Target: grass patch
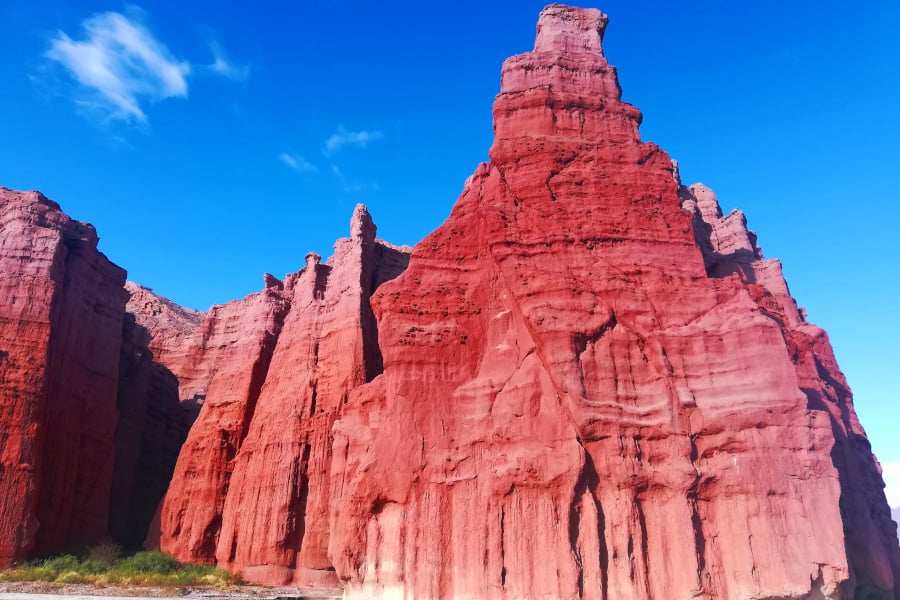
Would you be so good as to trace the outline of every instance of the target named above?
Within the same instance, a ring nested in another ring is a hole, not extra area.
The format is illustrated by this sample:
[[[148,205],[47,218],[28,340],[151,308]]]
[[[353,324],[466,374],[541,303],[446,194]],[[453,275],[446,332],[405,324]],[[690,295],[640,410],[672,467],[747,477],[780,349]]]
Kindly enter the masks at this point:
[[[242,584],[237,577],[225,571],[209,565],[181,563],[169,555],[158,551],[142,552],[123,558],[107,548],[98,551],[92,550],[83,558],[72,555],[65,555],[39,561],[32,561],[0,573],[0,582],[42,582],[68,584],[114,585],[167,587],[178,586],[206,586],[222,588]]]

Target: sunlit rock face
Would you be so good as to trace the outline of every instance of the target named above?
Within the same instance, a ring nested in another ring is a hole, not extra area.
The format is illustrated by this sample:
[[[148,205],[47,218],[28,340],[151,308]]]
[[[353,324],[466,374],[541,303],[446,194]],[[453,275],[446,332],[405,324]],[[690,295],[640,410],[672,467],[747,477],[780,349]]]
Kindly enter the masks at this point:
[[[168,354],[174,372],[203,398],[203,407],[181,453],[161,514],[161,548],[184,560],[212,562],[239,572],[249,580],[277,584],[337,584],[337,576],[328,556],[332,427],[344,409],[350,392],[382,372],[376,325],[368,300],[374,290],[404,270],[410,253],[375,238],[376,228],[365,207],[358,206],[350,222],[351,236],[336,242],[334,256],[324,263],[311,252],[302,270],[280,281],[268,275],[264,291],[210,310],[198,331]]]
[[[262,291],[203,313],[187,310],[133,283],[97,250],[97,234],[39,194],[0,189],[0,567],[34,554],[92,545],[109,535],[136,546],[143,538],[184,560],[219,564],[261,584],[343,585],[346,598],[811,599],[900,598],[900,550],[879,471],[824,332],[808,322],[788,291],[778,260],[765,259],[741,212],[724,215],[713,192],[701,184],[682,186],[675,163],[656,145],[639,140],[640,111],[622,101],[617,76],[601,52],[606,15],[552,4],[540,14],[534,51],[506,60],[494,109],[495,139],[488,162],[476,168],[446,223],[410,251],[378,240],[371,216],[359,205],[329,261],[310,252],[303,269],[280,280],[266,274]]]
[[[790,296],[777,261],[765,260],[739,212],[723,217],[713,193],[701,185],[682,187],[672,161],[658,146],[639,140],[640,111],[622,101],[617,77],[600,50],[606,15],[552,4],[540,14],[534,51],[506,60],[494,109],[495,140],[489,158],[470,178],[448,221],[414,248],[408,270],[379,289],[372,300],[378,322],[385,374],[353,392],[334,430],[334,460],[331,471],[331,556],[350,598],[853,598],[896,598],[899,548],[877,468],[824,332],[806,321]]]
[[[119,358],[127,294],[123,288],[126,273],[97,251],[98,238],[92,226],[68,218],[56,203],[36,192],[18,192],[0,187],[0,567],[23,560],[32,554],[97,543],[107,535],[109,501],[114,466]]]

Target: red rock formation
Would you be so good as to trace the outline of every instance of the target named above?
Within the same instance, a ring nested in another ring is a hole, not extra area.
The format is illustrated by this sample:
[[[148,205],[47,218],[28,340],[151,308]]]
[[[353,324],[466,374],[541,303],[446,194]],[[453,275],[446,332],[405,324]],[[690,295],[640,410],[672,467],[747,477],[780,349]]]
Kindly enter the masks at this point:
[[[234,460],[246,431],[287,308],[280,283],[267,286],[262,292],[223,306],[214,306],[204,320],[199,332],[200,342],[190,342],[210,349],[209,358],[216,366],[214,374],[205,386],[207,399],[179,457],[164,508],[162,526],[162,547],[181,559],[208,562],[212,559],[221,522],[221,513]],[[190,362],[195,365],[203,358],[202,354]]]
[[[0,188],[0,566],[21,560],[34,553],[46,554],[79,549],[109,538],[130,547],[139,546],[171,476],[177,455],[197,410],[179,401],[177,378],[152,358],[147,331],[126,310],[125,272],[97,251],[97,237],[92,226],[69,219],[55,203],[36,192],[23,193]],[[156,310],[154,323],[158,329],[184,337],[191,326],[196,330],[200,317],[162,300],[154,303],[146,291],[132,284],[129,306],[145,318],[161,302],[173,316]],[[157,350],[168,358],[164,345]]]
[[[655,145],[639,140],[639,110],[621,101],[617,77],[600,50],[606,17],[599,12],[552,5],[541,13],[535,51],[506,60],[494,111],[495,141],[489,159],[469,180],[448,221],[415,247],[408,270],[374,295],[385,374],[353,391],[334,431],[330,554],[349,598],[802,598],[899,597],[898,547],[877,468],[823,331],[805,322],[789,294],[776,261],[764,261],[740,214],[722,217],[712,193],[701,187],[681,188],[671,159]]]
[[[695,230],[711,277],[734,273],[740,278],[762,313],[779,323],[797,375],[799,387],[807,399],[809,408],[829,415],[834,441],[831,456],[841,483],[840,504],[850,576],[843,588],[848,597],[890,598],[900,589],[900,554],[897,550],[897,537],[884,494],[880,467],[872,455],[870,446],[853,408],[852,395],[845,379],[838,367],[826,333],[808,322],[791,297],[777,260],[764,260],[753,233],[747,231],[744,217],[738,210],[723,218],[715,195],[705,186],[697,184],[681,191],[684,207],[694,212]]]
[[[120,364],[118,403],[119,418],[116,433],[116,457],[110,508],[110,536],[128,549],[141,549],[148,534],[148,529],[169,484],[178,454],[198,411],[194,402],[179,402],[179,382],[173,373],[155,360],[154,353],[149,350],[150,333],[136,321],[147,317],[143,312],[137,320],[133,312],[126,313]],[[150,292],[129,283],[125,287],[131,294],[128,305],[130,311],[138,297],[146,300]]]
[[[24,558],[32,551],[45,552],[94,543],[105,537],[113,466],[119,357],[125,305],[124,272],[97,251],[97,235],[90,225],[74,221],[61,212],[58,205],[36,192],[22,193],[0,187],[0,403],[0,567]]]
[[[265,584],[345,583],[347,598],[810,598],[900,598],[900,550],[880,474],[824,331],[808,323],[791,297],[777,261],[765,259],[739,211],[724,217],[712,192],[700,184],[684,188],[668,155],[639,137],[640,112],[622,101],[616,76],[600,47],[606,16],[553,4],[542,12],[534,51],[506,61],[494,112],[496,138],[489,158],[469,180],[448,221],[416,247],[406,272],[408,253],[376,240],[374,224],[361,206],[328,263],[311,253],[303,270],[280,281],[267,274],[264,290],[201,315],[132,285],[126,317],[124,274],[97,251],[94,229],[67,217],[43,195],[0,191],[0,565],[40,552],[96,542],[110,530],[121,539],[143,536],[186,428],[185,407],[204,405],[181,451],[159,518],[162,548],[185,560],[215,562]]]
[[[213,308],[201,327],[203,342],[188,341],[188,348],[203,347],[202,353],[185,352],[186,361],[169,365],[175,373],[187,363],[196,372],[212,373],[201,413],[181,453],[162,512],[162,548],[182,559],[214,562],[240,572],[248,579],[272,583],[328,583],[336,581],[327,553],[331,427],[343,408],[348,392],[381,372],[374,319],[367,301],[373,290],[405,268],[407,253],[375,240],[375,228],[364,207],[358,206],[351,223],[351,238],[337,241],[333,258],[321,265],[316,254],[307,255],[307,267],[281,282],[267,275],[267,289],[240,301]]]

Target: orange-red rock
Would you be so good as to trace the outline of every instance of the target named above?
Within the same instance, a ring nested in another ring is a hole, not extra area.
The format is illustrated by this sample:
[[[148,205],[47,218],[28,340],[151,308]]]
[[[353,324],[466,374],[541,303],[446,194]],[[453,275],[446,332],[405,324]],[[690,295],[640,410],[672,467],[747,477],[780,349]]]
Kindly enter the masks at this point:
[[[119,354],[127,294],[122,287],[126,274],[97,251],[97,236],[92,226],[72,220],[60,211],[59,206],[36,192],[16,192],[0,187],[0,409],[0,567],[25,558],[32,551],[45,552],[94,543],[107,536],[107,517],[114,461]]]
[[[48,551],[99,540],[108,530],[134,544],[146,530],[196,406],[203,408],[180,453],[164,503],[156,514],[162,547],[184,560],[216,563],[263,584],[344,584],[346,598],[820,599],[900,599],[900,548],[879,471],[824,331],[808,323],[791,296],[777,261],[765,259],[739,210],[724,216],[713,192],[700,184],[682,186],[674,162],[656,145],[639,140],[640,111],[622,101],[616,75],[600,48],[607,17],[598,12],[551,5],[541,13],[534,51],[506,60],[494,108],[495,138],[488,163],[477,167],[447,222],[409,252],[375,239],[375,227],[363,206],[354,212],[349,239],[339,240],[328,263],[311,253],[304,268],[280,281],[267,274],[263,291],[202,313],[185,310],[137,285],[122,287],[125,274],[97,252],[94,229],[71,220],[40,194],[0,192],[0,565],[23,558],[34,548]]]
[[[213,308],[201,327],[204,352],[185,352],[187,360],[170,364],[175,373],[187,363],[195,371],[212,373],[204,388],[205,403],[183,449],[162,512],[162,548],[180,558],[217,563],[237,571],[250,580],[274,583],[337,583],[331,560],[327,557],[332,424],[342,410],[350,391],[382,372],[375,322],[367,299],[377,287],[403,270],[409,253],[375,239],[375,228],[365,208],[358,206],[351,222],[351,238],[337,241],[334,256],[324,264],[311,252],[303,269],[281,282],[268,275],[266,289],[241,301]]]
[[[739,213],[722,218],[712,193],[702,187],[682,188],[671,160],[659,147],[639,139],[640,112],[622,101],[615,72],[601,52],[606,17],[599,12],[552,5],[541,13],[535,51],[506,60],[494,109],[495,139],[489,158],[469,180],[448,221],[414,248],[408,271],[382,287],[372,301],[378,320],[385,373],[354,392],[335,426],[330,553],[349,598],[851,598],[895,598],[900,590],[898,546],[875,462],[824,333],[804,320],[787,291],[777,262],[764,260]]]

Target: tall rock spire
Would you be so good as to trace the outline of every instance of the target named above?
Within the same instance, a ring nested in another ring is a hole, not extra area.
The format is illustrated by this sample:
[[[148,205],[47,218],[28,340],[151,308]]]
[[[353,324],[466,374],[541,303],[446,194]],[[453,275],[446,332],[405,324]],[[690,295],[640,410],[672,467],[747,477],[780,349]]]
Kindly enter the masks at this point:
[[[639,143],[638,127],[642,116],[636,108],[622,101],[615,68],[609,65],[603,54],[601,44],[608,17],[596,10],[552,5],[544,9],[539,18],[534,51],[509,58],[502,64],[501,91],[494,104],[495,142],[491,155],[492,162],[504,162],[529,149],[509,142],[517,139],[538,137],[567,138],[580,144],[603,141]]]
[[[478,166],[446,222],[415,247],[408,270],[373,296],[385,369],[383,376],[353,391],[334,432],[330,553],[348,598],[777,598],[849,598],[856,590],[875,598],[894,599],[900,572],[900,555],[877,470],[823,331],[805,322],[788,293],[777,263],[764,260],[741,215],[723,217],[706,189],[681,187],[673,162],[657,145],[639,140],[640,111],[622,101],[616,74],[601,52],[606,17],[597,11],[553,5],[541,12],[535,50],[506,60],[494,111],[495,137],[489,163]]]

